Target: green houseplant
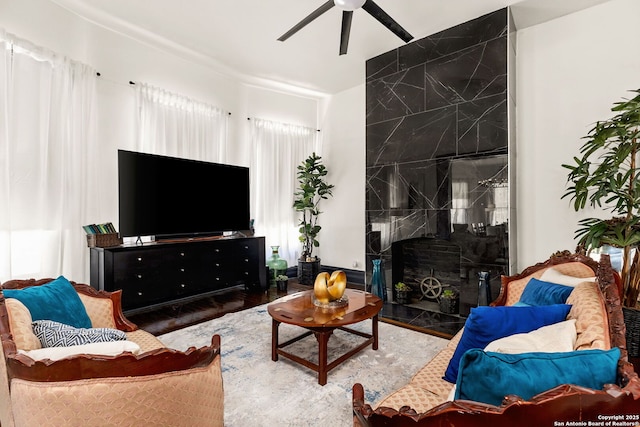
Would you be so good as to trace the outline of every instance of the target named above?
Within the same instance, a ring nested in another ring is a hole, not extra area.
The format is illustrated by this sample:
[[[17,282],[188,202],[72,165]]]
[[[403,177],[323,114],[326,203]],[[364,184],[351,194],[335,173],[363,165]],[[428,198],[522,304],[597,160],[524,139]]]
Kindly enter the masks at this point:
[[[277,275],[274,280],[277,286],[277,290],[280,291],[286,291],[288,287],[288,276],[284,275]]]
[[[300,234],[299,239],[302,244],[302,251],[298,266],[298,278],[300,283],[307,284],[312,284],[319,270],[319,260],[313,256],[313,250],[320,245],[317,239],[321,227],[318,223],[318,218],[321,213],[319,206],[321,200],[329,198],[332,194],[333,185],[326,183],[327,168],[322,164],[321,157],[314,152],[297,167],[298,190],[294,194],[293,208],[300,214],[299,230]],[[307,263],[312,263],[310,267]]]
[[[409,295],[412,289],[412,288],[402,282],[399,282],[394,285],[394,287],[396,291],[396,301],[400,304],[405,304],[409,302]]]
[[[607,219],[587,218],[580,221],[576,236],[579,240],[578,244],[588,251],[606,245],[623,249],[623,263],[621,273],[623,288],[621,299],[625,307],[636,307],[640,288],[640,275],[637,250],[633,259],[630,252],[640,244],[640,179],[638,161],[640,150],[640,89],[633,91],[637,95],[629,100],[615,103],[612,111],[616,114],[610,119],[596,123],[587,136],[580,150],[582,157],[574,157],[574,165],[562,165],[569,170],[568,179],[570,186],[562,198],[570,196],[575,210],[579,211],[587,206],[603,208],[611,212],[613,216]]]
[[[447,289],[443,291],[441,296],[438,302],[439,304],[439,308],[442,313],[453,314],[457,314],[459,310],[459,296],[458,292],[452,289]]]
[[[574,164],[562,166],[569,169],[568,180],[570,185],[563,197],[570,196],[576,212],[588,206],[601,208],[612,213],[612,217],[607,219],[587,218],[580,221],[576,236],[579,240],[579,245],[587,251],[606,245],[621,248],[623,253],[621,273],[622,287],[621,299],[626,327],[626,341],[629,357],[640,358],[640,311],[638,307],[638,298],[640,290],[640,251],[638,247],[640,240],[640,172],[638,164],[640,151],[640,88],[631,99],[615,103],[612,109],[614,116],[608,120],[597,122],[586,137],[586,141],[581,148],[581,157],[574,157]]]

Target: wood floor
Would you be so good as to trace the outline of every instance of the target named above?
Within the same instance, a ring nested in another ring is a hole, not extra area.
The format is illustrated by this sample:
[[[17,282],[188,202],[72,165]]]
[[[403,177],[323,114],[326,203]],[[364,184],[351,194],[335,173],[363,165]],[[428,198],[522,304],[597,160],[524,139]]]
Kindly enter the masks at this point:
[[[127,318],[141,328],[157,336],[198,323],[223,316],[224,314],[243,310],[267,303],[291,293],[312,289],[311,286],[298,284],[295,279],[290,279],[287,291],[279,291],[274,287],[270,287],[266,292],[259,292],[246,290],[242,287],[235,287],[214,295],[186,303],[171,305],[150,311],[133,314],[126,314]]]
[[[297,284],[297,279],[293,278],[289,280],[287,291],[279,291],[274,287],[270,287],[266,292],[259,292],[247,290],[240,286],[228,289],[217,294],[185,303],[170,305],[149,311],[132,314],[125,313],[126,317],[140,328],[145,330],[157,336],[222,316],[228,313],[240,311],[271,302],[280,297],[297,292],[312,289],[312,286]],[[448,316],[435,316],[430,312],[417,308],[385,302],[379,320],[417,331],[442,337],[449,338],[458,331],[464,322],[463,318],[452,318]],[[348,283],[349,288],[363,290],[363,285]]]

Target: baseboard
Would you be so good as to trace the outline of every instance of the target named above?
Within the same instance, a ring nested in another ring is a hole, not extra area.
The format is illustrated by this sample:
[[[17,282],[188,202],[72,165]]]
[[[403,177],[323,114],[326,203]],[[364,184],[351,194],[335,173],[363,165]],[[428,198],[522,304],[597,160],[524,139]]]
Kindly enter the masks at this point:
[[[353,284],[365,286],[365,272],[363,271],[331,266],[321,265],[319,270],[322,272],[326,272],[331,273],[336,270],[340,270],[344,271],[347,277],[348,283]],[[287,267],[287,277],[297,277],[297,266]]]

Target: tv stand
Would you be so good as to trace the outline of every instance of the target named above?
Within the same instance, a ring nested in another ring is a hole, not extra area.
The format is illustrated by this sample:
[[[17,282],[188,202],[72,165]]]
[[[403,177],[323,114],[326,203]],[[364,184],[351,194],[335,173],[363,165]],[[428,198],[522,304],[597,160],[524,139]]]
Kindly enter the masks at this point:
[[[266,269],[265,237],[233,237],[209,236],[195,239],[179,239],[151,242],[141,246],[135,245],[125,245],[103,248],[96,247],[90,249],[90,285],[99,290],[114,291],[122,288],[122,309],[129,312],[136,310],[184,301],[232,287],[242,285],[249,289],[263,291],[268,288]]]

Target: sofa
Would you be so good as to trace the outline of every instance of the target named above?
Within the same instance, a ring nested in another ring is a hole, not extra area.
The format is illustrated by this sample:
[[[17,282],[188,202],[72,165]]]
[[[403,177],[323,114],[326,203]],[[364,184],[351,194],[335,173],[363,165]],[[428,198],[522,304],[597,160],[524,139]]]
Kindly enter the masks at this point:
[[[473,308],[464,326],[437,355],[415,374],[410,382],[384,398],[374,408],[365,402],[365,390],[361,384],[354,384],[352,391],[354,426],[515,426],[596,425],[640,425],[640,380],[627,360],[624,323],[619,296],[620,280],[606,255],[598,262],[584,255],[563,251],[555,254],[548,260],[528,268],[518,275],[501,277],[501,295],[487,307]],[[526,325],[528,315],[545,326]],[[556,317],[543,322],[540,318],[551,314]],[[558,304],[559,297],[567,299]]]
[[[189,349],[183,352],[167,348],[153,335],[140,329],[124,317],[121,307],[121,291],[111,292],[98,291],[88,285],[69,282],[62,276],[56,279],[14,280],[3,283],[0,295],[0,337],[3,345],[0,354],[0,423],[2,427],[21,426],[125,426],[134,425],[157,426],[223,426],[223,390],[220,355],[220,336],[213,335],[210,346]],[[88,323],[88,328],[69,326],[78,321]],[[57,346],[43,347],[42,342]]]

